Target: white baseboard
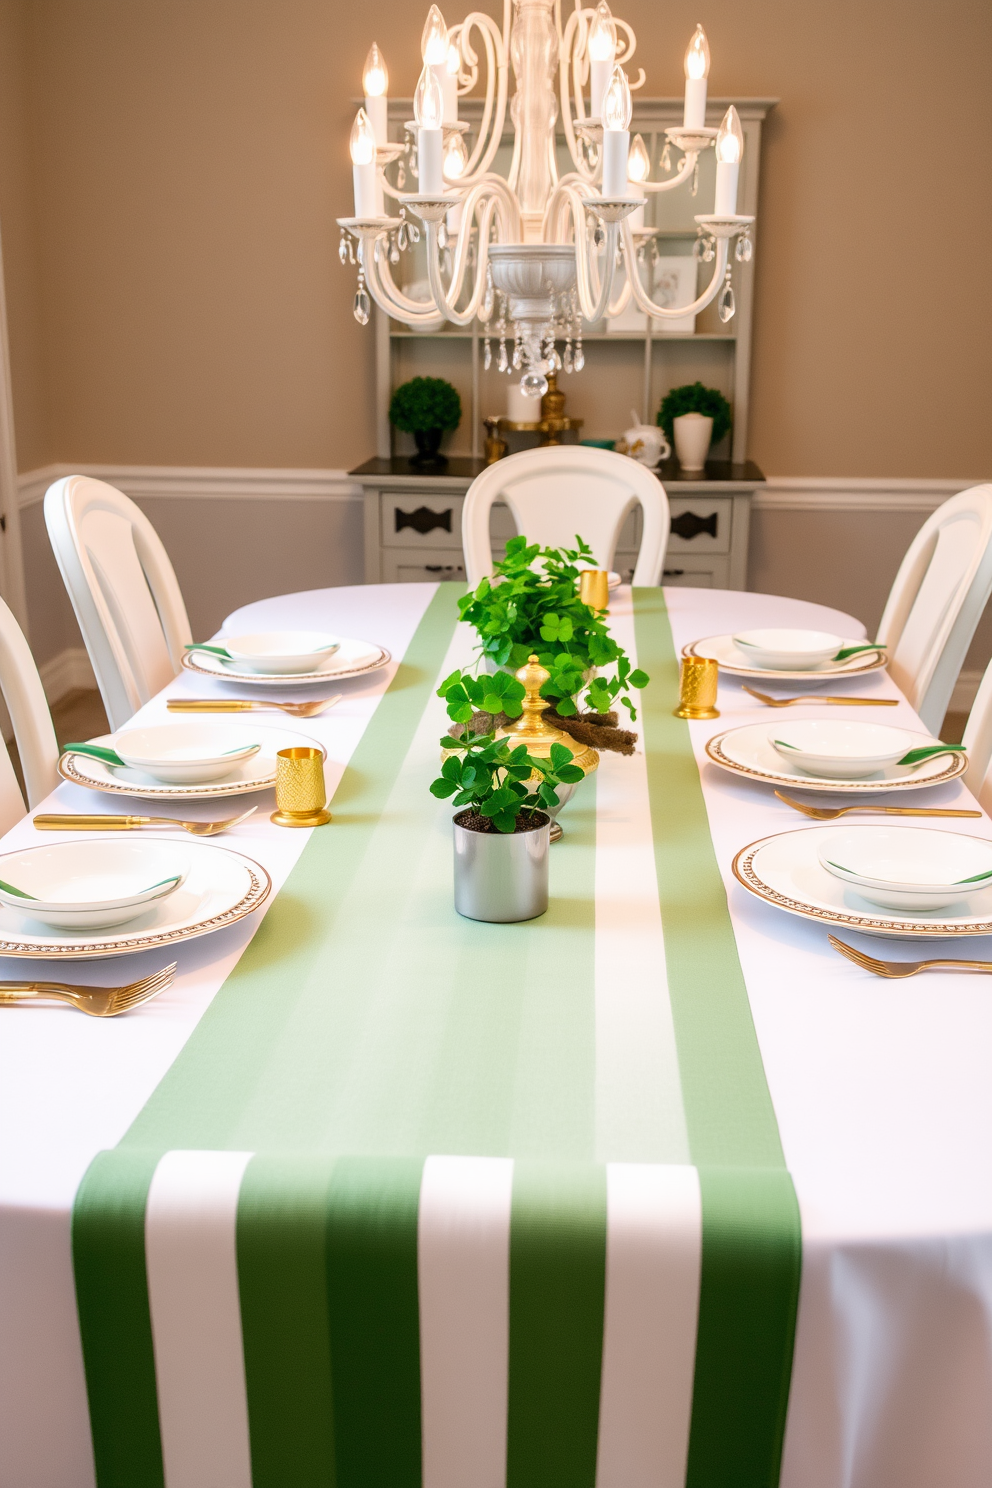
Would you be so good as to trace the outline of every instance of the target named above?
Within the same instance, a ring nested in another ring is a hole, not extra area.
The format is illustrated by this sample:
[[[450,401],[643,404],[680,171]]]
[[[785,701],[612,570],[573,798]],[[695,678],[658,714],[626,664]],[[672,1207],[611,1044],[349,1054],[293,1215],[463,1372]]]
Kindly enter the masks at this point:
[[[753,499],[753,510],[760,511],[908,512],[929,513],[958,492],[983,483],[981,479],[908,479],[797,477],[769,477],[765,486],[757,489]]]
[[[19,506],[23,509],[42,500],[48,488],[54,481],[71,474],[87,475],[111,484],[132,498],[163,497],[323,501],[356,501],[361,499],[361,487],[349,479],[343,470],[253,468],[179,467],[54,464],[21,474],[18,478]]]
[[[55,704],[72,691],[82,689],[96,689],[97,684],[87,652],[81,646],[63,650],[43,664],[39,669],[43,686],[50,706]]]

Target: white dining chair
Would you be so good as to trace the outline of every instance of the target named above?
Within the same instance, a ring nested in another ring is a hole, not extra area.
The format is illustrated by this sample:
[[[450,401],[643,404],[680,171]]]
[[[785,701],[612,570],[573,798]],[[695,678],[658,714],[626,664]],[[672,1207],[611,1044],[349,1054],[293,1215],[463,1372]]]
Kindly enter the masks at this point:
[[[642,537],[633,579],[634,585],[651,586],[660,583],[670,527],[669,503],[663,486],[651,470],[628,457],[594,447],[564,446],[523,451],[506,457],[485,469],[469,487],[462,510],[462,541],[467,579],[472,588],[493,572],[490,532],[490,512],[497,499],[507,502],[519,533],[542,546],[571,547],[579,534],[590,544],[598,567],[611,570],[620,533],[627,517],[639,503],[643,516]]]
[[[890,673],[932,733],[939,730],[974,632],[992,590],[992,484],[979,485],[952,497],[928,518],[907,551],[890,592],[876,638],[887,646]]]
[[[985,672],[968,717],[962,740],[966,749],[968,764],[964,777],[965,783],[984,808],[992,814],[992,661]]]
[[[117,729],[179,672],[185,644],[193,639],[180,588],[166,550],[150,522],[130,499],[107,483],[75,474],[55,482],[45,494],[45,519],[55,556],[70,597],[112,729]]]
[[[59,749],[41,678],[26,639],[10,609],[0,599],[0,690],[10,718],[23,774],[28,805],[33,808],[49,794],[59,782],[57,766]],[[25,815],[25,803],[7,749],[0,743],[0,834],[5,833]]]

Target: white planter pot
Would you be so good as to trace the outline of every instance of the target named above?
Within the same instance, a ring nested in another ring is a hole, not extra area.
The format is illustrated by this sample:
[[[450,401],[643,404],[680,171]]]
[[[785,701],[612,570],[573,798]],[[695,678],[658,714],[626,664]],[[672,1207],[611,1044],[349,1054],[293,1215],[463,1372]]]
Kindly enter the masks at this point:
[[[548,906],[548,883],[550,819],[545,812],[536,813],[542,824],[527,831],[509,834],[478,832],[460,824],[466,812],[459,812],[453,819],[454,847],[454,898],[456,911],[462,916],[485,922],[506,923],[530,920],[544,913]]]
[[[678,416],[673,421],[674,442],[682,473],[702,473],[711,441],[713,426],[713,418],[694,412]]]

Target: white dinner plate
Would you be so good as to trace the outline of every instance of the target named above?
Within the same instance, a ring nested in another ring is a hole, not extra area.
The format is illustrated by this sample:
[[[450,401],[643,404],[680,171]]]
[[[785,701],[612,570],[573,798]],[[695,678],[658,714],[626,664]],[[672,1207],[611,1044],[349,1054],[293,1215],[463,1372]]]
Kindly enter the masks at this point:
[[[374,643],[353,639],[341,639],[338,649],[326,658],[313,670],[290,674],[265,674],[247,669],[208,652],[187,651],[182,658],[182,667],[197,675],[266,688],[330,682],[375,671],[391,661],[389,650]],[[215,638],[216,644],[223,646],[226,638],[222,634]]]
[[[867,651],[858,653],[841,662],[827,661],[807,669],[785,670],[751,666],[736,645],[730,633],[703,638],[683,647],[683,655],[707,657],[717,660],[721,669],[729,674],[754,679],[766,679],[776,681],[796,680],[811,683],[821,680],[834,680],[848,676],[859,676],[885,667],[888,661],[885,652]],[[864,638],[843,640],[842,647],[866,644]]]
[[[710,739],[706,745],[706,754],[713,763],[736,774],[776,786],[854,795],[924,788],[955,779],[967,769],[967,756],[960,752],[933,756],[915,767],[892,765],[864,779],[847,780],[809,775],[781,756],[768,740],[775,726],[770,720],[729,730]],[[933,744],[932,736],[906,730],[907,749]]]
[[[766,837],[740,850],[733,862],[734,877],[753,895],[792,914],[827,925],[871,935],[909,939],[959,938],[992,934],[992,888],[977,891],[952,908],[929,912],[884,910],[861,897],[856,887],[831,875],[819,863],[820,846],[841,829],[831,823]]]
[[[48,927],[85,931],[120,926],[148,913],[149,905],[180,889],[188,873],[188,858],[183,844],[154,839],[128,840],[110,834],[98,840],[57,841],[0,855],[0,904]]]
[[[277,751],[294,747],[319,748],[326,759],[326,752],[317,740],[297,732],[264,725],[252,725],[251,732],[262,746],[258,753],[236,763],[228,775],[220,779],[198,784],[168,784],[134,768],[112,766],[86,755],[67,752],[60,757],[58,768],[63,778],[71,783],[102,792],[150,800],[204,800],[238,795],[272,788],[275,781]],[[115,748],[115,735],[106,735],[88,742]],[[239,722],[236,729],[239,739],[246,733],[245,726]],[[218,733],[228,725],[217,722]]]
[[[255,861],[231,850],[192,838],[182,844],[190,869],[182,886],[163,900],[156,901],[144,915],[115,930],[47,930],[26,914],[4,906],[0,911],[0,956],[77,960],[123,955],[159,948],[165,951],[180,942],[224,928],[260,907],[271,893],[271,881],[265,869]]]

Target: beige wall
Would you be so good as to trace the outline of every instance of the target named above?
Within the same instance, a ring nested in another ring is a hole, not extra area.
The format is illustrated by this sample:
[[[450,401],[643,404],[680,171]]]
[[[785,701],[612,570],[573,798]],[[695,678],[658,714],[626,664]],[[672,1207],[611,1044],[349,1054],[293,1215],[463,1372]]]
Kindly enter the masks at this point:
[[[424,4],[384,0],[375,8],[312,0],[0,0],[0,220],[4,237],[21,469],[52,460],[208,465],[346,467],[372,452],[372,336],[350,317],[353,275],[337,265],[335,218],[351,200],[347,132],[365,50],[374,34],[386,51],[394,94],[413,90]],[[985,0],[950,0],[940,8],[914,0],[751,0],[671,0],[662,11],[647,0],[629,0],[617,9],[636,27],[651,95],[681,92],[681,50],[697,18],[705,23],[714,54],[711,90],[782,98],[767,127],[759,234],[751,454],[772,474],[967,476],[992,468],[988,412],[990,293],[983,260],[989,235],[990,122],[987,77],[992,9]]]

